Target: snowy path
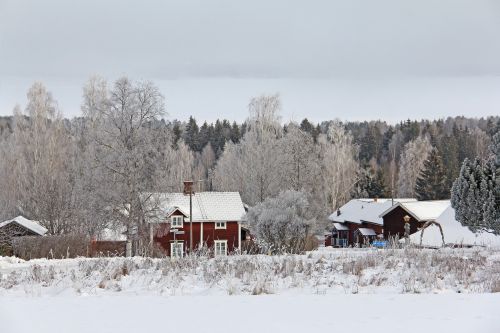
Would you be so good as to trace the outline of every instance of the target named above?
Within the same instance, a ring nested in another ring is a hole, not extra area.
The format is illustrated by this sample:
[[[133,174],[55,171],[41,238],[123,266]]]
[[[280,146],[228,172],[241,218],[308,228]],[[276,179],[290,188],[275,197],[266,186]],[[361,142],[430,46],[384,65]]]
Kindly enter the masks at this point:
[[[289,294],[262,296],[180,296],[171,297],[149,296],[114,295],[85,297],[69,296],[47,297],[0,297],[0,332],[5,333],[55,333],[146,332],[150,331],[211,332],[253,333],[276,332],[357,332],[364,331],[373,333],[403,332],[407,333],[438,332],[470,333],[475,332],[500,332],[500,294],[445,294],[403,295],[399,294],[343,295],[299,295]]]

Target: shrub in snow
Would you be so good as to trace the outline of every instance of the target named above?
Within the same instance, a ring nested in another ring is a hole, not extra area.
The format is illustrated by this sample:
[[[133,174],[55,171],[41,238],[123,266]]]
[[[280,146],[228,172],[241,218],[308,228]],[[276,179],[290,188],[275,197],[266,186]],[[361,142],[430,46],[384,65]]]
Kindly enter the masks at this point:
[[[74,258],[80,256],[89,256],[89,246],[90,242],[88,238],[82,235],[73,234],[75,235],[53,235],[41,237],[35,236],[25,236],[12,238],[12,244],[14,255],[22,259],[47,258],[53,259],[56,258]]]
[[[257,243],[262,251],[275,254],[284,253],[298,253],[304,250],[307,238],[311,231],[314,219],[309,208],[309,203],[305,193],[297,191],[286,191],[280,193],[276,198],[268,198],[263,202],[249,209],[246,218],[250,226],[253,233],[257,239]]]

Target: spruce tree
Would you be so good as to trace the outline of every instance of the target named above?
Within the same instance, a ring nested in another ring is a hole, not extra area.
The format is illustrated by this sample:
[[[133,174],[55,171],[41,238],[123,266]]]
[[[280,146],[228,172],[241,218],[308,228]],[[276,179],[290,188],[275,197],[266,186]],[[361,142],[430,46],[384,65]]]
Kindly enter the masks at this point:
[[[179,122],[177,121],[175,121],[173,127],[173,137],[172,139],[174,148],[175,147],[177,147],[178,140],[180,139],[182,131],[181,131]]]
[[[387,196],[387,190],[383,176],[382,170],[375,171],[371,168],[369,169],[361,169],[358,175],[358,180],[352,194],[353,198],[381,198]]]
[[[459,176],[453,185],[451,199],[452,206],[455,210],[455,217],[461,224],[467,226],[474,232],[482,230],[499,234],[500,233],[499,216],[499,212],[496,206],[495,197],[495,192],[498,188],[495,178],[495,168],[492,162],[483,163],[480,159],[476,158],[472,163],[469,159],[465,159],[460,172]]]
[[[497,132],[492,138],[492,142],[489,148],[491,153],[490,157],[489,162],[491,173],[491,178],[493,189],[494,204],[490,203],[488,211],[495,214],[491,217],[493,225],[491,228],[500,234],[500,132]]]
[[[199,128],[195,120],[191,115],[188,122],[186,125],[184,132],[184,140],[191,150],[197,152],[201,151],[201,147],[199,145]]]
[[[480,217],[475,218],[472,209],[474,195],[469,195],[469,192],[474,192],[474,187],[470,185],[475,183],[473,177],[473,173],[474,163],[466,158],[463,163],[458,177],[453,184],[451,194],[451,204],[455,211],[455,218],[463,225],[468,226],[475,231],[476,220]]]
[[[493,162],[493,168],[495,169],[495,173],[497,186],[497,190],[500,190],[500,132],[497,133],[497,134],[493,136],[491,145],[490,146],[490,160],[492,164]]]
[[[231,128],[231,132],[230,137],[232,142],[235,143],[239,143],[239,142],[241,138],[240,129],[237,123],[234,121]]]
[[[495,196],[495,166],[493,162],[489,161],[484,168],[484,176],[481,182],[480,188],[482,195],[485,199],[482,206],[483,210],[484,227],[489,230],[494,231],[500,232],[497,223],[500,222],[500,212],[497,210]]]
[[[312,123],[311,124],[307,118],[304,118],[301,123],[300,125],[300,129],[305,132],[312,134],[315,129],[314,125]]]
[[[453,135],[444,135],[441,139],[437,147],[442,157],[443,165],[446,175],[446,182],[447,188],[451,188],[454,181],[458,176],[460,169],[462,161],[458,161],[458,145],[456,139]]]
[[[198,138],[199,147],[203,150],[209,141],[210,139],[210,128],[206,120],[200,128]]]
[[[420,172],[415,185],[415,193],[418,200],[440,200],[449,198],[449,189],[446,185],[446,174],[444,170],[442,158],[435,147],[430,153],[424,164],[423,168]]]
[[[214,130],[213,135],[211,139],[211,143],[214,150],[214,151],[218,154],[223,151],[223,150],[226,140],[224,136],[224,130],[223,123],[218,119],[217,119],[214,126]]]

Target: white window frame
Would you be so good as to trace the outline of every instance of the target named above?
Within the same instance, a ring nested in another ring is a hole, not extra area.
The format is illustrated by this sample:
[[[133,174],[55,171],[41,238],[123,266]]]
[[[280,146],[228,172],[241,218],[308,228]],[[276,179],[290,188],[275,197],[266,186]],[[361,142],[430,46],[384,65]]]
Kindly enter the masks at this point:
[[[215,229],[227,229],[227,222],[225,221],[218,221],[220,222],[215,222]]]
[[[226,256],[227,254],[228,249],[227,246],[227,240],[215,240],[214,243],[214,252],[215,256]],[[221,252],[222,248],[222,244],[224,247],[224,253]]]
[[[171,216],[171,228],[183,228],[184,217],[181,215],[175,215]],[[179,218],[180,220],[180,225],[178,222]]]
[[[171,258],[182,258],[184,255],[184,243],[182,242],[171,242],[170,247],[170,254]],[[180,256],[176,254],[179,251],[175,251],[174,252],[175,246],[177,246],[177,250],[180,248]]]

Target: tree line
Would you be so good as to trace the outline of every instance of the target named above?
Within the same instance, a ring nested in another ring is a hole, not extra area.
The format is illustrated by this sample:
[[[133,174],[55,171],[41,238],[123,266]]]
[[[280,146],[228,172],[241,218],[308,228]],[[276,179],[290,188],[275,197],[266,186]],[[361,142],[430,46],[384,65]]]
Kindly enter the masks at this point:
[[[476,118],[459,117],[435,120],[403,121],[397,124],[389,124],[383,121],[347,122],[332,120],[315,124],[306,119],[298,123],[281,121],[282,104],[279,95],[264,95],[251,98],[248,104],[249,116],[243,124],[223,119],[199,125],[192,116],[187,120],[167,120],[165,100],[157,87],[151,82],[136,82],[124,77],[111,84],[99,77],[93,77],[83,87],[81,115],[72,119],[63,118],[56,100],[42,83],[36,83],[28,90],[26,107],[15,106],[13,117],[0,117],[0,219],[5,219],[20,215],[39,221],[53,234],[79,233],[98,237],[107,228],[122,230],[129,236],[133,234],[147,234],[145,219],[155,212],[153,192],[182,191],[182,180],[194,179],[198,191],[239,191],[245,203],[254,206],[289,190],[303,193],[314,216],[307,216],[308,230],[322,230],[326,215],[354,197],[417,197],[421,199],[449,198],[452,185],[459,175],[464,160],[487,159],[490,153],[488,149],[500,127],[500,117]]]

